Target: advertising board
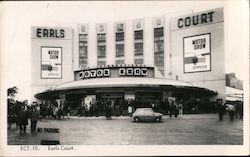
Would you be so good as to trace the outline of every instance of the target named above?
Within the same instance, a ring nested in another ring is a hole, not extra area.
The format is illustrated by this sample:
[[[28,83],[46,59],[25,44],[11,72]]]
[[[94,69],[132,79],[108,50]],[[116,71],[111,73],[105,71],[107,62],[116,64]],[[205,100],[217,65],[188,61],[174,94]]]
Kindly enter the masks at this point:
[[[211,41],[210,37],[210,33],[206,33],[208,34],[204,34],[186,37],[183,38],[184,46],[184,73],[199,72],[210,71],[211,69],[211,48],[210,41]]]
[[[42,45],[41,50],[41,78],[44,79],[61,79],[62,77],[62,47],[43,47]]]

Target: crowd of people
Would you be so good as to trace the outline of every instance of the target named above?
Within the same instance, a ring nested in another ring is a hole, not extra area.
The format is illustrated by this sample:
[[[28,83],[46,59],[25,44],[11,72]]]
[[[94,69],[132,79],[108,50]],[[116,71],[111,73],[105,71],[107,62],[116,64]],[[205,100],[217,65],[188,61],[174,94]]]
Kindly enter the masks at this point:
[[[243,118],[243,103],[239,101],[234,102],[226,101],[227,102],[223,104],[222,100],[220,99],[218,99],[217,102],[217,106],[219,118],[220,122],[221,121],[223,120],[223,116],[228,112],[231,122],[232,121],[236,118],[244,119]]]
[[[11,128],[14,123],[18,129],[19,126],[20,132],[22,134],[26,133],[26,125],[27,127],[29,120],[30,122],[30,127],[31,133],[36,132],[36,127],[38,120],[47,119],[56,119],[60,120],[60,119],[65,117],[66,115],[68,119],[70,115],[70,105],[66,106],[66,105],[62,107],[54,101],[55,102],[50,103],[44,102],[39,104],[36,102],[31,103],[33,104],[28,104],[28,101],[26,100],[22,102],[18,101],[15,101],[10,99],[9,101],[8,99],[8,128]]]
[[[16,127],[20,127],[20,133],[26,133],[26,127],[28,124],[28,119],[30,119],[31,129],[30,129],[33,134],[36,130],[37,121],[43,119],[56,119],[60,120],[62,117],[64,120],[65,116],[70,119],[71,111],[76,110],[78,116],[83,116],[90,117],[94,116],[105,115],[107,120],[111,119],[111,116],[132,116],[133,112],[138,108],[144,108],[148,107],[152,108],[156,112],[165,111],[165,115],[169,115],[169,117],[183,117],[183,114],[186,108],[184,107],[188,104],[184,100],[180,99],[170,101],[166,100],[165,101],[161,101],[154,99],[126,99],[128,100],[120,99],[100,99],[89,102],[88,105],[83,101],[79,104],[77,109],[71,109],[71,104],[65,100],[62,106],[55,101],[45,101],[39,104],[35,102],[28,106],[28,101],[21,102],[12,100],[8,101],[8,127],[11,128],[12,124],[16,124]],[[241,102],[232,103],[230,102],[222,103],[222,100],[217,100],[216,105],[217,111],[219,115],[219,119],[223,121],[223,116],[228,112],[231,121],[238,117],[242,119],[243,117],[243,103]],[[196,104],[192,109],[195,110],[199,108]]]
[[[161,112],[162,110],[169,111],[171,116],[174,115],[183,115],[183,101],[176,101],[172,103],[160,101],[155,99],[126,99],[128,100],[120,99],[100,99],[89,103],[89,104],[84,103],[84,101],[81,101],[81,102],[77,109],[78,116],[99,116],[99,114],[105,112],[105,114],[108,114],[108,112],[112,112],[117,116],[128,116],[126,115],[132,116],[132,113],[138,108],[152,108],[154,111]]]
[[[30,118],[31,129],[30,127],[31,133],[36,132],[36,128],[37,122],[39,118],[39,112],[36,104],[28,105],[28,101],[26,100],[23,102],[14,102],[13,100],[9,100],[11,101],[8,101],[8,128],[12,128],[12,124],[16,124],[16,127],[20,129],[20,134],[25,134],[27,129],[26,126],[28,125],[28,121]]]

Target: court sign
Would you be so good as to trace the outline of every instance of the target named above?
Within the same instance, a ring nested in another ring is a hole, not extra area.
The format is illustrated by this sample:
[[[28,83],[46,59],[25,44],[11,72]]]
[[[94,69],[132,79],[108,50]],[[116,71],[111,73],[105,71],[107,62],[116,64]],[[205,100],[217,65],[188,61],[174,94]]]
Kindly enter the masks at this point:
[[[211,71],[211,44],[210,46],[211,40],[211,34],[209,33],[205,34],[202,34],[193,36],[185,37],[183,38],[184,46],[184,73],[200,72]]]
[[[41,47],[41,78],[48,79],[58,79],[62,78],[62,47]]]

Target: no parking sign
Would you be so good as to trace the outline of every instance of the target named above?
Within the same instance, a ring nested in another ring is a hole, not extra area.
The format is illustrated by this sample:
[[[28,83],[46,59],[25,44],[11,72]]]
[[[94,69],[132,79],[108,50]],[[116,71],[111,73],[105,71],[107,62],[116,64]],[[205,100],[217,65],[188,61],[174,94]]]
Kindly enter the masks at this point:
[[[37,128],[37,130],[38,136],[41,141],[41,144],[44,145],[55,145],[60,144],[60,129],[58,128]]]

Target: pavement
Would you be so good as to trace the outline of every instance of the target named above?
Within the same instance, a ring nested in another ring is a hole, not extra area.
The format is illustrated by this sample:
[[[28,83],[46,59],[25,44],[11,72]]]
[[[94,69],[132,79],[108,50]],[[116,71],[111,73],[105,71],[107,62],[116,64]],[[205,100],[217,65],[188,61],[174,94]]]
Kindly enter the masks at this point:
[[[174,117],[164,116],[161,122],[156,123],[154,122],[133,122],[132,118],[127,116],[117,117],[112,117],[112,120],[106,120],[105,116],[93,117],[81,117],[73,116],[69,119],[55,120],[46,119],[38,122],[37,127],[40,128],[60,128],[60,144],[63,145],[243,145],[243,122],[240,118],[230,122],[228,114],[224,116],[224,120],[220,122],[217,114],[189,114],[182,117]],[[40,135],[36,133],[30,133],[30,126],[28,125],[26,134],[19,134],[19,130],[13,126],[8,131],[8,145],[40,145]]]

